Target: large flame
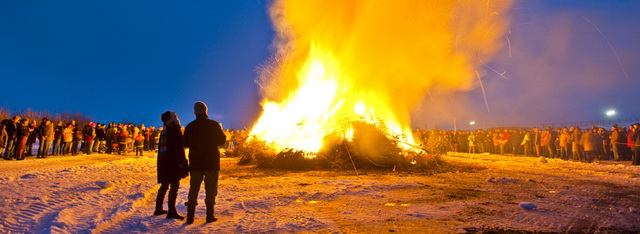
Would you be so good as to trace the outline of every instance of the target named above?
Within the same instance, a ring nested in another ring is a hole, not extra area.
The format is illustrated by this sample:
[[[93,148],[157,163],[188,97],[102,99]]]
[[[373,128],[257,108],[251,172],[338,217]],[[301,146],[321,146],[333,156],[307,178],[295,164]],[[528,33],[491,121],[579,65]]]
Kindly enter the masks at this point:
[[[314,152],[320,149],[323,137],[331,133],[341,133],[348,138],[351,130],[344,122],[352,120],[366,121],[380,126],[390,136],[404,136],[403,142],[411,144],[410,114],[429,89],[436,88],[443,90],[468,90],[475,87],[475,71],[501,47],[500,39],[505,32],[507,25],[503,12],[511,4],[510,0],[483,1],[371,0],[338,0],[334,1],[318,0],[276,0],[271,7],[271,14],[278,36],[276,43],[278,53],[262,73],[263,113],[250,133],[260,139],[274,143],[275,149],[292,148]]]

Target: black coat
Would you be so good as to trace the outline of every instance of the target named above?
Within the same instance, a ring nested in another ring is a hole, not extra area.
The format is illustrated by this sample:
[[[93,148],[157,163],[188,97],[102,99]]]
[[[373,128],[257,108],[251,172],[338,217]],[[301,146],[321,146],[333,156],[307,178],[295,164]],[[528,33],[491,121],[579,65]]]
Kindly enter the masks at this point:
[[[165,126],[165,128],[161,134],[159,145],[160,145],[158,152],[157,163],[158,183],[172,183],[181,179],[188,175],[188,163],[185,156],[182,139],[182,133],[179,125],[175,126]]]
[[[190,162],[189,171],[216,171],[220,170],[220,153],[218,147],[226,142],[226,137],[222,130],[221,125],[216,121],[208,119],[206,115],[198,115],[195,120],[188,124],[185,130],[184,137],[184,145],[189,148],[189,160]]]

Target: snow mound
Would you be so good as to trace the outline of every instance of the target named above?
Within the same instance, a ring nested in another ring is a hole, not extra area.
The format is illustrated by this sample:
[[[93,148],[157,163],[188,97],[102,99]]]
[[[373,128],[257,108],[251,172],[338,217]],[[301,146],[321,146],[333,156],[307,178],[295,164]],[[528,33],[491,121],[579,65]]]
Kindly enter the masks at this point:
[[[103,189],[108,189],[113,187],[113,183],[112,183],[108,181],[98,181],[97,180],[96,185],[99,187]]]
[[[521,180],[513,178],[508,178],[504,177],[496,179],[497,178],[491,177],[488,180],[487,178],[487,182],[492,183],[517,183],[521,182]]]
[[[533,203],[531,202],[521,202],[520,201],[519,206],[522,208],[526,210],[532,210],[538,207]]]
[[[540,157],[539,162],[542,163],[548,163],[547,159],[544,157]]]
[[[39,177],[35,174],[26,174],[20,177],[22,179],[31,179]]]

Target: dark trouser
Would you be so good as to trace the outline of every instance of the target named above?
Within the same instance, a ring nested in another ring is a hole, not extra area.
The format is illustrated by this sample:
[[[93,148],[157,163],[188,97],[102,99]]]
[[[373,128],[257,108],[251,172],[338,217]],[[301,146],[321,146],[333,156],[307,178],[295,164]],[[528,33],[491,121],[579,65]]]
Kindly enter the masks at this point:
[[[92,147],[92,152],[99,152],[100,148],[99,150],[101,142],[100,139],[95,139]]]
[[[169,188],[170,185],[172,187],[169,191],[168,202],[168,206],[169,212],[171,212],[175,213],[175,207],[178,189],[179,189],[180,182],[178,179],[177,181],[170,183],[162,183],[158,191],[158,194],[156,200],[156,211],[161,211],[162,209],[162,204],[166,193]]]
[[[112,140],[108,140],[111,138],[107,137],[106,144],[106,149],[107,147],[106,152],[107,154],[111,154],[113,151],[113,145]]]
[[[57,155],[61,154],[61,139],[55,139],[53,142],[53,146],[52,153],[53,155]]]
[[[39,147],[38,152],[38,156],[47,156],[49,155],[49,151],[52,140],[41,140],[41,144]]]
[[[595,155],[595,151],[584,151],[584,157],[587,162],[591,163],[593,160]]]
[[[136,147],[136,156],[143,156],[143,147]]]
[[[91,154],[93,150],[92,148],[95,141],[85,141],[85,144],[83,144],[83,152],[88,155],[90,155]]]
[[[6,148],[4,156],[4,158],[8,159],[14,156],[14,150],[16,141],[11,139],[10,138],[7,142]]]
[[[614,143],[611,146],[613,154],[614,159],[615,161],[619,161],[620,159],[618,144]]]
[[[36,142],[27,142],[26,145],[27,143],[26,155],[28,156],[32,156],[33,146],[33,144]]]
[[[79,147],[80,143],[80,140],[73,140],[72,142],[71,151],[72,155],[74,155],[78,154]]]
[[[125,152],[126,148],[126,143],[119,143],[118,155],[122,154],[123,153],[127,153]]]
[[[549,158],[554,158],[555,156],[555,149],[554,149],[555,147],[551,144],[547,144],[547,151],[548,149]]]
[[[570,156],[569,158],[569,154],[568,147],[566,146],[561,146],[560,148],[561,150],[560,155],[563,160],[569,160]]]
[[[217,194],[219,171],[190,171],[190,187],[188,195],[188,204],[194,206],[198,204],[197,200],[201,185],[204,180],[205,187],[205,205],[214,205]]]
[[[15,149],[14,157],[17,159],[24,159],[24,153],[26,148],[27,140],[28,139],[19,139],[14,143],[16,144]]]
[[[60,155],[65,155],[69,153],[71,146],[71,142],[61,142],[60,149]]]

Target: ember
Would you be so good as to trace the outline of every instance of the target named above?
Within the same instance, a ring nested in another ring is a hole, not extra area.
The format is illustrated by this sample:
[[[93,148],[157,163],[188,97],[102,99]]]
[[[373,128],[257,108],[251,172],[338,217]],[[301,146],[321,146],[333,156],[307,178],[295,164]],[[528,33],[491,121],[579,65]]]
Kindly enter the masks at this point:
[[[332,148],[329,139],[341,138],[350,142],[360,152],[374,159],[383,154],[403,155],[401,151],[416,150],[416,144],[410,131],[410,121],[413,108],[420,103],[429,89],[441,92],[468,90],[476,87],[475,75],[478,70],[502,45],[498,41],[504,33],[507,25],[503,12],[510,4],[510,0],[484,1],[354,1],[294,1],[280,0],[274,2],[271,8],[271,15],[279,37],[276,41],[278,51],[270,63],[263,67],[260,79],[263,97],[263,113],[250,132],[255,139],[267,142],[269,146],[280,152],[286,149],[315,153]]]

